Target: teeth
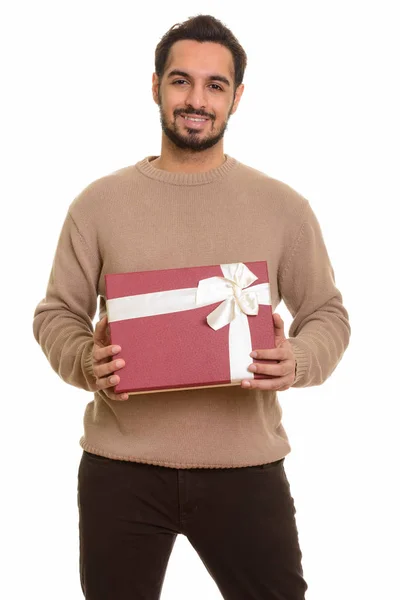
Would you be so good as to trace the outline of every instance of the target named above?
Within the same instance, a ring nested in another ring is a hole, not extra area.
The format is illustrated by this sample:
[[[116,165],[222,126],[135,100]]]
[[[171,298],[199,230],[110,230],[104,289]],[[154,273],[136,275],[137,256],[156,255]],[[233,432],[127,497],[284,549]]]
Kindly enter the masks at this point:
[[[204,121],[207,119],[201,118],[196,118],[186,117],[187,116],[183,117],[187,120],[197,121],[201,122],[199,121]]]

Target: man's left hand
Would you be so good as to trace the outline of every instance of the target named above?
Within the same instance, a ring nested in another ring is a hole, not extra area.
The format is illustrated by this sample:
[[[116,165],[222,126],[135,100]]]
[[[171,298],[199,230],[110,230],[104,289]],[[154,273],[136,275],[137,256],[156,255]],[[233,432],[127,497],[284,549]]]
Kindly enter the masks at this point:
[[[295,380],[296,361],[292,347],[284,333],[284,323],[279,314],[273,313],[275,341],[276,348],[271,349],[262,349],[253,351],[249,356],[258,359],[266,359],[280,361],[275,364],[268,364],[257,362],[253,362],[249,367],[249,371],[259,374],[265,374],[273,376],[271,379],[256,379],[242,380],[241,387],[247,389],[258,389],[265,390],[284,391],[290,388],[293,384]]]

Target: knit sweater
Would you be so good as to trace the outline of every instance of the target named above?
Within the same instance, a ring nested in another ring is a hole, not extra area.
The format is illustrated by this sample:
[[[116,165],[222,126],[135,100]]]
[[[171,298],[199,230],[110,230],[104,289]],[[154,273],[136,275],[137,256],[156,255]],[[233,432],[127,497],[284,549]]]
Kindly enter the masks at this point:
[[[83,419],[83,434],[79,443],[84,450],[110,458],[177,468],[231,468],[263,464],[283,458],[292,450],[282,423],[282,412],[276,392],[232,386],[131,395],[126,401],[110,400],[103,390],[97,390],[92,364],[94,318],[98,308],[100,320],[106,313],[105,274],[267,260],[268,265],[272,310],[283,300],[293,318],[288,335],[298,365],[293,388],[320,385],[333,373],[349,342],[350,326],[318,222],[308,200],[286,184],[225,155],[225,161],[220,167],[201,173],[170,172],[153,167],[152,156],[93,181],[70,203],[58,240],[45,296],[34,310],[33,332],[52,368],[67,384],[92,392]]]

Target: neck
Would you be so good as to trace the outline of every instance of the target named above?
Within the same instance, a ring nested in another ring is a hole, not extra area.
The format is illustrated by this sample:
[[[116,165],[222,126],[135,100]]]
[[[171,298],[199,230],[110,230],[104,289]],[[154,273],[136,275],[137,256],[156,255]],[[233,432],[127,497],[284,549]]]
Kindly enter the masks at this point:
[[[222,140],[213,147],[203,151],[197,152],[179,148],[173,144],[163,133],[161,153],[159,157],[152,161],[152,165],[156,168],[171,172],[194,173],[206,172],[212,169],[220,167],[225,162],[226,158],[224,153]]]

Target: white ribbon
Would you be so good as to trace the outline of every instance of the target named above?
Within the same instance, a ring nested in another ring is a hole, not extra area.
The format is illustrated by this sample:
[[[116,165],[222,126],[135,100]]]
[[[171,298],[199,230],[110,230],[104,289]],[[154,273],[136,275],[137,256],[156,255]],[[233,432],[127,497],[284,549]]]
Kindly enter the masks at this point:
[[[221,264],[223,277],[213,277],[200,280],[197,288],[187,288],[122,297],[107,300],[106,305],[109,322],[152,316],[195,309],[221,301],[220,305],[207,316],[209,326],[217,330],[229,324],[229,353],[231,382],[236,383],[245,378],[255,377],[247,368],[251,361],[249,355],[252,349],[250,330],[247,315],[258,315],[259,305],[271,305],[269,282],[250,286],[257,278],[243,263]]]

